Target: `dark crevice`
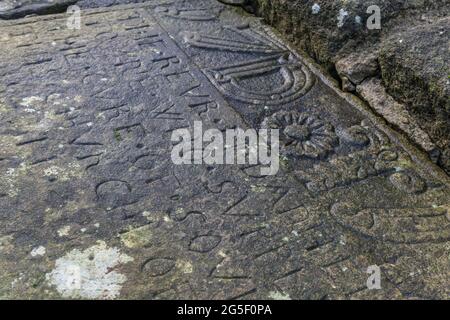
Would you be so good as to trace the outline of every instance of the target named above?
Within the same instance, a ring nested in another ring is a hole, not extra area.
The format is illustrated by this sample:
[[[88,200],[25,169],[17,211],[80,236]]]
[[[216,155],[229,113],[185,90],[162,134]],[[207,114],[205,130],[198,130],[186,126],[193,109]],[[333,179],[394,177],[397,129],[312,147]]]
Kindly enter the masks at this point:
[[[327,70],[330,76],[334,79],[339,83],[339,87],[343,88],[342,87],[342,80],[334,64],[332,64]]]

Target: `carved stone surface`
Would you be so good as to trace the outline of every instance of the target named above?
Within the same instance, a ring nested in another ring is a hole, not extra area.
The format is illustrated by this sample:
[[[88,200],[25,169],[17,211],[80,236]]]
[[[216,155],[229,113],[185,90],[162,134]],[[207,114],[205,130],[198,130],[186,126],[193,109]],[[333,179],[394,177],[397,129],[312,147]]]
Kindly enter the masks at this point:
[[[23,17],[27,15],[36,14],[44,14],[60,12],[64,10],[69,6],[76,3],[78,0],[2,0],[0,3],[0,19],[13,19]]]
[[[163,299],[192,298],[243,299],[285,297],[293,299],[360,298],[448,298],[450,233],[448,181],[433,166],[415,162],[417,155],[411,146],[401,145],[388,130],[366,116],[321,80],[321,76],[256,20],[214,0],[158,1],[82,11],[82,30],[67,30],[65,14],[0,22],[0,296],[4,298],[122,298]],[[202,121],[205,128],[259,128],[272,125],[280,127],[282,162],[278,175],[262,177],[258,166],[247,165],[174,165],[171,161],[171,133],[177,128],[192,128],[194,121]],[[367,268],[376,264],[382,269],[381,290],[367,289]],[[70,279],[81,269],[81,289]],[[294,152],[287,152],[287,145],[294,145]]]

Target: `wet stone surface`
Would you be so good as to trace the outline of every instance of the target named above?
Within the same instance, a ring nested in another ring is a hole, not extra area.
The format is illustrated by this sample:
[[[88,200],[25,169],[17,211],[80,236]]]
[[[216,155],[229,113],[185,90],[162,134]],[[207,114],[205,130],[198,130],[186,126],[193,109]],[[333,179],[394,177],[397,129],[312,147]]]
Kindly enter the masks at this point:
[[[201,298],[234,299],[273,298],[309,299],[332,298],[448,298],[449,255],[450,249],[449,191],[446,181],[433,178],[436,169],[417,165],[407,151],[321,80],[319,76],[256,19],[215,1],[160,1],[83,11],[81,30],[67,30],[65,14],[1,22],[0,55],[0,298],[139,298],[152,299]],[[282,162],[278,175],[262,177],[258,166],[174,165],[171,161],[171,134],[176,128],[192,128],[194,121],[202,121],[204,128],[280,128]],[[381,290],[367,290],[367,270],[373,264],[382,269]]]

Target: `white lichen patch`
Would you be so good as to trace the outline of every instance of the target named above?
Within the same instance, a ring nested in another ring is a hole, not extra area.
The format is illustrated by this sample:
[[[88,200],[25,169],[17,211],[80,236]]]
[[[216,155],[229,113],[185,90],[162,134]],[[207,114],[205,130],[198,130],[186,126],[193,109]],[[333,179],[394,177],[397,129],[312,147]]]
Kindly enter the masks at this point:
[[[264,193],[268,190],[263,186],[251,185],[251,191],[254,193]]]
[[[47,176],[58,175],[58,174],[60,170],[57,166],[53,166],[44,170],[44,175]]]
[[[0,187],[1,187],[5,188],[6,192],[6,193],[9,197],[13,198],[19,195],[20,190],[17,186],[17,181],[20,176],[26,174],[28,170],[27,165],[26,167],[25,163],[21,163],[19,167],[17,168],[8,168],[0,181]]]
[[[31,254],[32,257],[44,256],[46,252],[46,248],[42,246],[38,246],[40,247],[33,248],[30,254]]]
[[[228,257],[226,253],[222,250],[221,250],[216,254],[219,256],[223,258],[227,258]]]
[[[120,291],[127,278],[116,270],[119,265],[134,261],[132,258],[120,252],[118,248],[108,248],[105,242],[99,240],[98,244],[82,251],[75,249],[56,261],[54,270],[50,273],[46,274],[46,279],[51,285],[55,286],[57,291],[65,298],[107,299],[112,299],[116,298],[120,295]]]
[[[193,273],[193,265],[189,261],[185,261],[179,260],[176,263],[176,268],[178,268],[181,272],[185,274],[189,274]]]
[[[76,110],[76,106],[78,106],[84,101],[83,97],[78,95],[71,97],[72,96],[67,96],[65,97],[60,94],[53,94],[49,96],[48,95],[47,102],[50,104],[48,105],[69,107],[69,110],[72,112]]]
[[[55,105],[59,105],[61,104],[60,100],[61,94],[55,93],[50,95],[47,98],[47,102],[50,104]]]
[[[20,273],[17,278],[13,279],[13,281],[11,283],[11,288],[13,289],[17,287],[22,283],[23,283],[24,277],[25,279],[25,275],[24,273]]]
[[[13,237],[9,235],[7,236],[0,237],[0,253],[5,253],[11,251],[14,247],[12,243],[13,239]]]
[[[13,109],[8,105],[6,104],[2,101],[0,101],[0,113],[5,113],[5,114],[10,111]]]
[[[80,177],[82,173],[81,166],[77,163],[70,163],[65,165],[65,167],[53,166],[44,169],[44,176],[49,177],[58,177],[59,180],[65,182],[63,181],[68,181],[74,178]]]
[[[71,228],[70,226],[65,226],[63,227],[58,230],[57,231],[59,237],[64,237],[69,235]]]
[[[273,292],[269,292],[269,299],[276,300],[291,300],[291,298],[288,294],[277,292],[279,291],[271,291]]]
[[[56,123],[62,123],[65,121],[62,114],[58,115],[53,111],[44,111],[42,119],[41,118],[39,122],[33,122],[28,124],[27,127],[31,130],[41,131],[45,131],[56,126]]]
[[[21,106],[29,108],[34,107],[42,103],[44,100],[43,98],[36,96],[33,96],[29,97],[23,98],[21,102],[19,103]]]
[[[148,221],[152,221],[153,220],[152,217],[151,212],[147,211],[144,211],[142,214],[142,216],[146,218]]]

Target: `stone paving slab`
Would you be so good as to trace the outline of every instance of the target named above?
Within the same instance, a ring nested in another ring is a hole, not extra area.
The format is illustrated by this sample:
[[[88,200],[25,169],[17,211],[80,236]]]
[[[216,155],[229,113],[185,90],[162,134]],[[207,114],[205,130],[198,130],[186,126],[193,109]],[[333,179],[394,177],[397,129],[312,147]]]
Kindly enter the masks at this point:
[[[2,0],[0,3],[0,19],[14,19],[34,14],[43,14],[56,13],[64,11],[67,7],[77,2],[77,0]]]
[[[450,235],[448,179],[438,168],[416,160],[421,158],[414,148],[394,139],[395,135],[336,90],[310,63],[288,49],[274,33],[254,18],[218,2],[202,0],[160,1],[82,11],[82,30],[67,30],[65,15],[53,15],[0,22],[0,297],[7,299],[27,298],[152,299],[213,299],[448,298]],[[174,165],[171,160],[171,133],[178,128],[192,128],[194,121],[202,121],[205,128],[259,128],[267,126],[281,129],[281,170],[276,176],[262,177],[258,166]],[[382,269],[381,290],[367,289],[367,268],[376,264]],[[306,134],[292,137],[289,130],[300,125]]]
[[[70,5],[75,5],[82,9],[108,7],[123,4],[150,2],[154,0],[0,0],[0,19],[5,19],[5,20],[22,18],[26,16],[37,15],[43,15],[59,13],[65,13]]]

